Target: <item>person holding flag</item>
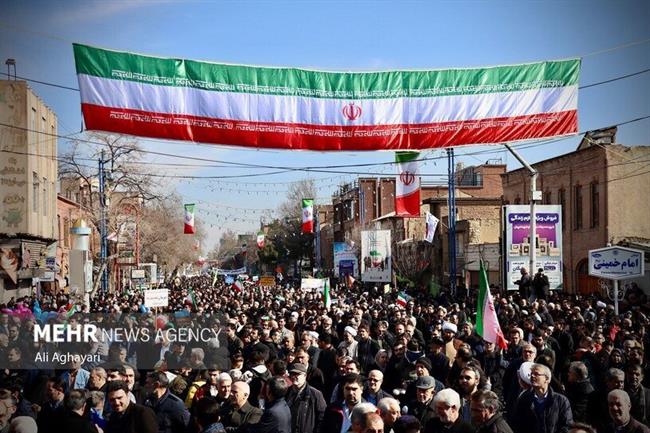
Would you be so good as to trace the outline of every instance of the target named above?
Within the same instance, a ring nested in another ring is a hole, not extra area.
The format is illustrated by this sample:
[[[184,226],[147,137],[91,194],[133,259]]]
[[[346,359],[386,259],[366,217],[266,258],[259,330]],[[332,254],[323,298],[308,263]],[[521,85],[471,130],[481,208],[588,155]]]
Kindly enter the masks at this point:
[[[476,333],[486,341],[497,345],[504,350],[507,349],[507,342],[501,329],[495,310],[492,296],[490,292],[487,275],[481,259],[479,274],[479,292],[475,327]]]

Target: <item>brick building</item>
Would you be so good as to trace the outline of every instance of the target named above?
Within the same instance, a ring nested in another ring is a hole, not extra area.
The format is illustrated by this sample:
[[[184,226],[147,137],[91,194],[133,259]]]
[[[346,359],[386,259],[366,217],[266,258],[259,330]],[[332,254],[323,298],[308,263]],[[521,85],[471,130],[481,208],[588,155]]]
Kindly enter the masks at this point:
[[[650,246],[650,202],[648,198],[648,187],[650,183],[650,171],[646,168],[650,157],[650,146],[638,146],[630,147],[616,144],[616,128],[587,132],[575,151],[533,164],[534,168],[539,171],[537,189],[542,192],[542,204],[558,204],[562,206],[564,287],[570,292],[588,293],[599,290],[602,282],[588,275],[588,250],[605,247],[608,243],[635,246]],[[525,204],[529,202],[529,174],[524,168],[503,174],[503,191],[505,204]],[[642,284],[648,291],[648,272]],[[646,250],[646,261],[649,255]]]

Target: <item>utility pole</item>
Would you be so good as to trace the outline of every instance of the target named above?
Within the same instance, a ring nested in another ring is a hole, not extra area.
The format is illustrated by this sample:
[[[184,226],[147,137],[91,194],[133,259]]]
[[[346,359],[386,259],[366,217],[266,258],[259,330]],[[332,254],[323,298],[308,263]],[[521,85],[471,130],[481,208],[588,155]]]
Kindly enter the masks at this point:
[[[503,144],[510,152],[529,172],[531,176],[530,187],[530,222],[529,241],[530,245],[529,252],[529,267],[528,271],[530,276],[534,275],[535,264],[536,260],[536,250],[537,246],[536,237],[536,217],[535,204],[536,200],[541,200],[541,192],[536,190],[536,184],[538,173],[517,151],[508,144]]]
[[[321,269],[321,258],[320,241],[321,243],[320,234],[320,227],[318,213],[318,209],[314,213],[314,223],[315,225],[314,230],[315,234],[314,238],[315,258],[316,264],[315,262],[316,273],[315,277],[320,273]]]
[[[448,160],[448,242],[449,246],[448,250],[449,264],[449,278],[450,292],[454,297],[456,294],[456,214],[455,189],[455,173],[454,148],[447,148]]]
[[[108,251],[106,209],[105,170],[104,151],[102,150],[100,155],[99,166],[99,192],[100,214],[100,269],[101,289],[104,294],[108,292],[108,283],[107,260]]]

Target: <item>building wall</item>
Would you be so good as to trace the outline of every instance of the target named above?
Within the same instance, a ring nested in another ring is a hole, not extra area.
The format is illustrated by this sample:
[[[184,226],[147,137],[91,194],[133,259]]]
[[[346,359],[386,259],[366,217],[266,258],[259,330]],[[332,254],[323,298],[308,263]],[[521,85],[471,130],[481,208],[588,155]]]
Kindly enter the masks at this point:
[[[56,204],[57,151],[56,147],[57,117],[29,88],[25,82],[1,80],[0,85],[0,121],[20,128],[0,127],[0,148],[6,152],[0,152],[0,195],[2,202],[2,210],[0,218],[0,233],[11,235],[22,233],[53,240],[57,237]]]
[[[617,244],[622,238],[639,238],[650,239],[650,199],[649,201],[650,171],[647,166],[650,158],[650,146],[637,146],[633,147],[615,146],[608,146],[607,151],[607,166],[608,164],[606,191],[608,215],[607,223],[608,227],[607,241]]]
[[[542,193],[542,204],[563,204],[563,244],[564,284],[568,292],[589,292],[596,289],[598,280],[587,276],[587,258],[589,250],[604,247],[609,242],[615,243],[626,237],[636,237],[650,239],[650,222],[647,216],[650,211],[650,204],[647,199],[647,189],[639,186],[650,184],[650,175],[643,162],[650,157],[650,146],[628,147],[616,145],[586,147],[577,151],[532,165],[539,171],[537,187]],[[529,202],[530,177],[522,168],[505,174],[503,178],[504,200],[505,204],[525,204]],[[582,200],[577,199],[581,190]],[[598,191],[597,197],[591,192]],[[564,204],[561,198],[564,192]]]

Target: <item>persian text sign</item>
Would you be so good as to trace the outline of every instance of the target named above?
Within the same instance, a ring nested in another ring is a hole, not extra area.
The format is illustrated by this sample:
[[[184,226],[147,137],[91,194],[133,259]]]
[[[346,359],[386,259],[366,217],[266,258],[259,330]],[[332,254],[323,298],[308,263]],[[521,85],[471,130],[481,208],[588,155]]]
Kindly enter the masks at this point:
[[[287,68],[256,67],[147,56],[74,44],[74,53],[81,95],[82,110],[87,128],[141,136],[253,147],[317,150],[409,150],[474,144],[508,142],[575,134],[577,130],[577,103],[580,60],[576,59],[484,68],[412,71],[348,72],[329,72]]]
[[[525,267],[529,271],[530,275],[534,275],[538,268],[543,268],[545,273],[549,280],[550,289],[561,289],[563,284],[562,261],[562,210],[560,205],[536,205],[536,262],[533,270],[528,269],[530,248],[533,244],[530,240],[530,205],[510,205],[504,207],[505,249],[504,253],[506,274],[506,286],[508,290],[514,290],[519,287],[513,283],[521,278],[520,269]]]
[[[595,276],[612,280],[619,280],[644,276],[644,251],[614,246],[589,251],[589,275]]]
[[[144,305],[149,308],[162,307],[167,307],[169,303],[169,289],[151,289],[144,291]]]

